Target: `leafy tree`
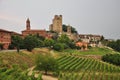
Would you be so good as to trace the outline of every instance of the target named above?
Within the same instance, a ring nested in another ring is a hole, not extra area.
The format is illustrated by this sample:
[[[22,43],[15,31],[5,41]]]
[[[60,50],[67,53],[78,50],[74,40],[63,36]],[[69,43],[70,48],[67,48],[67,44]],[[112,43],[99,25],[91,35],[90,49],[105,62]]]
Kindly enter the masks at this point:
[[[45,39],[44,42],[45,46],[48,47],[52,47],[54,44],[54,40],[52,39]]]
[[[58,67],[57,62],[55,58],[49,55],[38,55],[36,59],[36,69],[40,70],[44,70],[46,75],[48,74],[48,71],[53,71],[53,72],[58,70]]]
[[[71,40],[70,40],[68,36],[64,34],[63,34],[57,39],[58,43],[63,43],[61,44],[56,44],[59,45],[59,47],[59,48],[63,49],[62,48],[66,49],[69,48],[73,49],[77,49],[79,47],[76,47],[75,42]],[[60,47],[60,46],[62,46],[64,47]]]
[[[62,27],[63,31],[66,32],[67,32],[67,26],[63,24]]]
[[[11,37],[11,41],[12,39],[11,44],[15,47],[13,48],[17,48],[17,52],[19,52],[21,45],[22,47],[23,41],[23,39],[19,36],[15,35]]]
[[[67,28],[68,26],[64,24],[62,26],[63,31],[66,32],[67,32]],[[75,28],[71,26],[71,32],[73,33],[77,33],[76,29]]]
[[[12,44],[10,44],[9,47],[9,49],[14,49],[14,45]]]
[[[72,27],[71,30],[72,33],[78,33],[74,27]]]
[[[75,49],[78,48],[75,44],[74,42],[70,42],[69,45],[69,46],[71,49]]]
[[[38,34],[36,34],[36,36],[39,40],[44,41],[45,39],[45,37],[41,36]]]
[[[56,40],[61,43],[69,44],[70,40],[67,35],[63,34]]]
[[[39,46],[39,40],[36,36],[32,35],[29,35],[25,37],[24,42],[25,47],[28,51],[32,51],[32,49]]]
[[[103,61],[111,63],[115,65],[119,65],[120,67],[120,54],[107,54],[103,56],[102,55],[102,59]]]
[[[105,40],[104,36],[101,36],[101,41]]]
[[[64,48],[64,44],[60,43],[56,43],[55,45],[54,43],[53,49],[57,51],[62,51]]]
[[[113,41],[107,44],[109,45],[106,45],[114,49],[115,50],[120,52],[120,40],[116,40],[118,41]]]
[[[44,47],[45,45],[44,46],[44,41],[40,40],[38,40],[37,45],[37,47]]]

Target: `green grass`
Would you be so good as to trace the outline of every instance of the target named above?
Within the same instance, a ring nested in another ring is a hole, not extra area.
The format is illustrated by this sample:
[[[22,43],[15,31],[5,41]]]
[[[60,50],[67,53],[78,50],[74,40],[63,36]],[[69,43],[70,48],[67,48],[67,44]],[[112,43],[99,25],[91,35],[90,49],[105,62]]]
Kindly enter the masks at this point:
[[[34,63],[33,55],[23,54],[25,53],[19,52],[21,53],[13,52],[0,52],[0,67],[6,67],[11,68],[13,64],[14,65],[17,65],[23,69],[28,69],[26,68],[31,67],[35,64]]]
[[[113,53],[118,53],[110,49],[106,48],[101,48],[95,47],[93,48],[92,48],[88,50],[84,51],[78,50],[68,49],[63,51],[63,53],[73,54],[86,55],[103,55],[111,53],[115,54]]]
[[[40,55],[38,54],[43,54],[55,56],[55,57],[58,56],[60,56],[53,52],[50,52],[50,50],[46,48],[35,48],[35,50],[34,48],[32,52],[29,52],[25,50],[21,51],[18,53],[15,51],[8,51],[10,50],[6,51],[0,51],[0,68],[5,67],[11,68],[13,65],[18,65],[20,68],[25,69],[30,68],[34,66],[35,66],[35,60],[36,56]]]

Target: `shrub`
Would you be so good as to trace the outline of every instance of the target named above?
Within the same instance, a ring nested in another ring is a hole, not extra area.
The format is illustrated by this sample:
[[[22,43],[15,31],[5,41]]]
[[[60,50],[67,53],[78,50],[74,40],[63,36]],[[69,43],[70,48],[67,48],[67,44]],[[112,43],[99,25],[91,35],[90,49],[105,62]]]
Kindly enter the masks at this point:
[[[116,40],[118,41],[113,41],[108,44],[107,46],[108,46],[114,49],[115,50],[120,52],[120,40]]]
[[[102,55],[102,59],[103,61],[111,63],[115,65],[119,65],[120,67],[120,54],[107,54],[103,56]]]
[[[54,50],[58,51],[62,51],[64,48],[64,44],[60,43],[56,43],[53,47]]]

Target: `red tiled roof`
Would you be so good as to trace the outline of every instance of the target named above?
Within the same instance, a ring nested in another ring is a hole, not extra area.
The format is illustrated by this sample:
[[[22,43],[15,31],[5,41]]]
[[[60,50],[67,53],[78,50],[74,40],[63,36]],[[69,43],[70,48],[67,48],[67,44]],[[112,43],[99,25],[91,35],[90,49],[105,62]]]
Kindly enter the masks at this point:
[[[24,30],[22,31],[26,31],[37,32],[46,32],[46,30],[35,30],[31,29],[33,30]]]
[[[11,33],[14,35],[20,35],[21,37],[22,34],[12,31]]]
[[[3,30],[5,29],[0,29],[1,32],[6,32],[11,33],[11,31]]]

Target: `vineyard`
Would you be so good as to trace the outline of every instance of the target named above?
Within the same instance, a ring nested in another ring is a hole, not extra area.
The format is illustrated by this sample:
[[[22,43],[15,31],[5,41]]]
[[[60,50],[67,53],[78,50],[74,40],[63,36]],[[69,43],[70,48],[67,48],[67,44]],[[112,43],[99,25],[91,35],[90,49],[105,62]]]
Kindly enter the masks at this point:
[[[59,66],[59,70],[60,68],[61,72],[59,76],[59,80],[69,80],[67,79],[72,80],[120,80],[120,68],[114,65],[100,61],[98,60],[86,58],[82,58],[77,56],[64,56],[58,59]]]
[[[4,68],[0,68],[0,80],[42,80],[42,76],[40,73],[37,79],[35,76],[35,74],[33,71],[32,75],[28,76],[28,71],[24,71],[24,73],[21,69],[17,68],[10,68],[12,69]]]

